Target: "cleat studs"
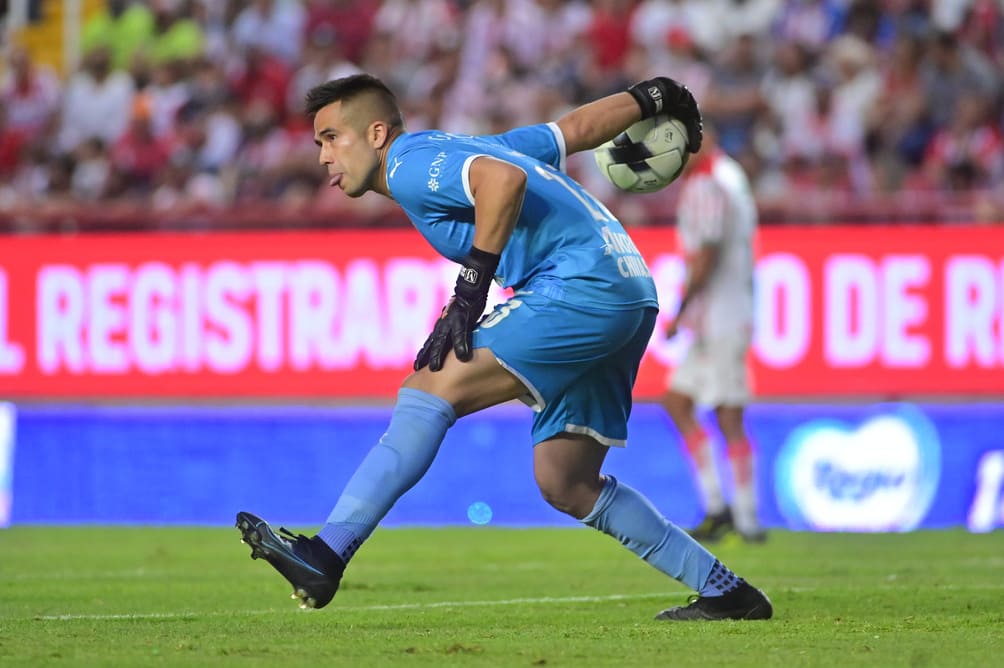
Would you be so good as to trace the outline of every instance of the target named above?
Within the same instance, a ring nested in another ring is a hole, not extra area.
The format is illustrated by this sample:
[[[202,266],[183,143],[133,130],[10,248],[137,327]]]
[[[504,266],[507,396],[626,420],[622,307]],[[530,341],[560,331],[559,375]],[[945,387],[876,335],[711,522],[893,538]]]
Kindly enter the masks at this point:
[[[310,608],[315,608],[316,602],[314,598],[307,598],[305,602],[306,606]]]

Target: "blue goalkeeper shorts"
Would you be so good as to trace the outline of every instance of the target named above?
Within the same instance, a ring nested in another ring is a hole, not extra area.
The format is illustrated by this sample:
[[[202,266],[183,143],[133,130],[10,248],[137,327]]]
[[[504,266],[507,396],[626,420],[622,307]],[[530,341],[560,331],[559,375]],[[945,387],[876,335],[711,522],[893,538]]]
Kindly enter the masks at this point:
[[[522,381],[529,391],[523,400],[536,411],[533,422],[532,437],[535,444],[565,432],[589,435],[606,446],[625,446],[627,436],[627,423],[632,407],[632,392],[639,366],[655,325],[657,309],[650,307],[620,311],[596,309],[542,297],[530,291],[519,291],[509,300],[498,305],[481,322],[473,333],[473,346],[489,348],[501,364]]]

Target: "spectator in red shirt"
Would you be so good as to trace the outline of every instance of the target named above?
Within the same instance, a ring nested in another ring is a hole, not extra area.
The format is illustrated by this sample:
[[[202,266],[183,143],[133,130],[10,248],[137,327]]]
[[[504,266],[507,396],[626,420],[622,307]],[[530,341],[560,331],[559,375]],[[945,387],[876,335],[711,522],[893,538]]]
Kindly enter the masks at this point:
[[[232,83],[232,87],[237,97],[244,107],[249,107],[256,102],[265,102],[272,111],[277,121],[281,123],[285,121],[287,111],[286,107],[287,93],[291,78],[291,74],[287,67],[277,58],[269,54],[258,46],[251,45],[246,48],[244,68]]]
[[[361,63],[374,26],[374,19],[381,4],[367,0],[306,0],[305,4],[307,19],[304,24],[305,29],[304,44],[337,42],[345,59],[357,65]]]
[[[631,18],[635,3],[631,0],[601,0],[594,3],[593,20],[587,32],[590,40],[594,46],[594,64],[601,76],[613,76],[618,82],[631,42]],[[616,82],[613,87],[620,86]]]
[[[169,140],[156,136],[153,129],[151,104],[147,97],[140,95],[134,101],[132,115],[127,131],[113,144],[111,155],[113,167],[126,182],[128,190],[146,192],[152,187],[159,172],[170,161],[171,153]]]
[[[0,107],[7,109],[7,123],[18,130],[29,139],[39,137],[50,129],[59,109],[60,95],[60,84],[57,76],[50,68],[36,65],[26,50],[14,47],[9,54],[7,73],[0,79]]]
[[[0,178],[6,181],[16,172],[22,149],[25,143],[25,137],[23,133],[9,124],[8,117],[8,109],[0,104]]]
[[[586,85],[591,91],[586,96],[600,95],[619,88],[625,84],[624,65],[632,44],[631,32],[632,18],[636,4],[633,0],[598,0],[592,3],[592,21],[583,36],[584,42],[592,48],[590,70],[586,76]]]
[[[925,175],[933,187],[959,190],[987,188],[1004,176],[1004,144],[1000,131],[991,121],[992,104],[988,98],[978,93],[969,92],[962,95],[949,125],[935,135],[929,147],[925,162]]]

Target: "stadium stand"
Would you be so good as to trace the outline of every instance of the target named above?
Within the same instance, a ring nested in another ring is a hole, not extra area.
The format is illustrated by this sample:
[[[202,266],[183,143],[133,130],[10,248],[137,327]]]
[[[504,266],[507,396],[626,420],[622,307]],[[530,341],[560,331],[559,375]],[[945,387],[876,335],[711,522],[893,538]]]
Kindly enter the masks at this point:
[[[10,32],[0,73],[0,231],[17,233],[266,227],[387,226],[407,224],[391,204],[371,195],[354,201],[326,188],[301,104],[304,91],[321,81],[364,69],[382,78],[398,91],[411,130],[433,127],[474,134],[554,118],[566,108],[656,74],[671,74],[692,88],[726,147],[751,172],[764,223],[1004,222],[1004,4],[996,0],[258,0],[80,1],[77,39],[67,40],[62,1],[44,0],[32,11],[37,20]],[[582,155],[569,168],[631,226],[671,224],[675,188],[640,197],[615,193]],[[79,54],[62,52],[79,43]]]

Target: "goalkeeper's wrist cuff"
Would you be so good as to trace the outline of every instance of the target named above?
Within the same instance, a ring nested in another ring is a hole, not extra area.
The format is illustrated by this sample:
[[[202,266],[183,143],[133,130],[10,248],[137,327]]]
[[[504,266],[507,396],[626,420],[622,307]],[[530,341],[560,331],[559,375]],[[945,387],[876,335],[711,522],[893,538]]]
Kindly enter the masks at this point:
[[[665,99],[667,90],[664,85],[657,79],[651,79],[636,83],[628,88],[627,92],[631,94],[640,107],[642,114],[641,118],[645,119],[653,117],[663,111],[668,101]]]
[[[500,254],[488,252],[472,246],[468,254],[462,262],[462,266],[457,279],[456,289],[457,293],[476,294],[486,294],[493,279],[500,260]]]

